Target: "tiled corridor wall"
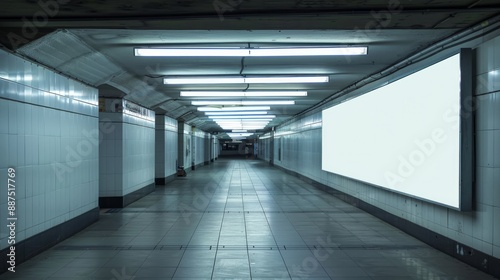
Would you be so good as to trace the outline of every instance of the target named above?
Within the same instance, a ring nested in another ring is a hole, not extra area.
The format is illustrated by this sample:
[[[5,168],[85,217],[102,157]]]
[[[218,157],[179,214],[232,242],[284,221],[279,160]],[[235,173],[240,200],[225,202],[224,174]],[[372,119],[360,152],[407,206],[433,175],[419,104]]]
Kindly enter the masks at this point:
[[[192,127],[184,123],[180,126],[179,127],[179,158],[182,158],[183,165],[186,170],[190,169],[192,165],[192,153],[193,149],[192,138],[191,133],[192,135]]]
[[[471,215],[450,215],[449,227],[447,231],[459,237],[468,244],[472,243],[474,247],[489,254],[493,254],[496,258],[500,258],[500,36],[484,43],[476,50],[477,62],[475,71],[476,75],[476,87],[475,92],[477,104],[476,120],[476,199],[477,211]],[[467,232],[463,232],[467,227]]]
[[[100,177],[99,194],[101,207],[120,207],[125,206],[142,195],[134,192],[142,192],[145,194],[154,189],[155,169],[155,121],[154,112],[141,107],[145,115],[136,114],[126,110],[118,110],[115,112],[105,111],[99,113],[99,118],[101,130],[102,143],[100,147]],[[114,103],[124,102],[128,102],[121,100]],[[122,201],[122,205],[115,201]]]
[[[212,152],[212,158],[210,159],[214,160],[218,158],[219,156],[220,148],[218,138],[215,136],[211,136]]]
[[[205,156],[206,154],[207,142],[209,142],[209,139],[207,133],[195,128],[192,134],[193,138],[192,142],[194,146],[194,162],[196,166],[198,165],[202,165],[204,164],[206,160]]]
[[[274,164],[292,171],[347,194],[398,217],[472,248],[464,253],[474,255],[476,250],[498,259],[500,255],[500,36],[483,43],[475,49],[476,67],[475,71],[477,106],[475,112],[476,146],[476,182],[474,192],[474,210],[470,212],[461,212],[450,209],[371,186],[345,177],[322,171],[321,166],[321,110],[285,126],[277,129],[274,141]],[[271,143],[269,134],[259,141],[261,159],[269,159],[267,152]],[[456,244],[450,244],[450,249],[455,250]],[[464,251],[456,250],[461,255]]]
[[[123,169],[124,175],[123,194],[125,195],[133,192],[150,185],[154,184],[155,142],[154,118],[150,119],[139,118],[131,115],[124,114],[123,132],[124,140],[123,144],[124,152],[124,157]],[[149,112],[154,116],[154,112]]]
[[[260,139],[258,143],[258,157],[261,159],[269,162],[271,160],[271,156],[270,152],[272,143],[272,137],[270,133]]]
[[[165,183],[166,180],[176,174],[178,158],[177,154],[178,152],[178,140],[177,138],[178,124],[177,120],[168,117],[164,115],[156,115],[155,152],[155,177],[159,183]]]
[[[82,219],[83,214],[96,213],[88,222],[96,221],[98,214],[98,138],[99,134],[97,101],[98,97],[98,90],[55,73],[45,68],[0,50],[0,183],[0,221],[7,222],[7,176],[8,168],[15,168],[16,204],[16,213],[17,217],[16,238],[20,255],[22,248],[20,242],[44,232],[43,238],[35,241],[24,251],[28,256],[39,248],[52,245],[51,235],[46,231],[58,226],[57,232],[58,238],[64,238],[66,232],[73,230],[63,225],[74,219]],[[0,250],[7,247],[8,229],[5,225],[0,227]],[[84,222],[79,220],[80,226],[89,225]]]

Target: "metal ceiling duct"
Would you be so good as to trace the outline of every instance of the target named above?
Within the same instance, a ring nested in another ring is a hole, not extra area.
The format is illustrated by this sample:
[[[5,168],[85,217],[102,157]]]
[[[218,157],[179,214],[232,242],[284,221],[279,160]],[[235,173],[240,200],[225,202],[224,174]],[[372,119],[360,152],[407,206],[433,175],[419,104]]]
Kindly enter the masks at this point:
[[[96,87],[106,82],[112,77],[124,71],[120,67],[113,63],[102,54],[93,49],[68,30],[58,30],[18,49],[17,52],[24,56],[29,58],[57,71],[76,79],[87,83]]]
[[[82,81],[92,86],[97,87],[103,84],[108,84],[118,89],[126,94],[125,99],[132,101],[148,108],[160,103],[169,99],[166,95],[156,90],[154,86],[149,85],[146,81],[140,79],[132,75],[114,63],[104,55],[92,48],[71,31],[65,30],[58,30],[17,49],[18,53],[39,63],[53,69],[77,80]],[[176,109],[182,107],[183,105],[175,101],[159,108],[166,110],[168,116],[174,117],[178,117],[186,113],[188,110],[177,110],[174,115],[171,112]]]

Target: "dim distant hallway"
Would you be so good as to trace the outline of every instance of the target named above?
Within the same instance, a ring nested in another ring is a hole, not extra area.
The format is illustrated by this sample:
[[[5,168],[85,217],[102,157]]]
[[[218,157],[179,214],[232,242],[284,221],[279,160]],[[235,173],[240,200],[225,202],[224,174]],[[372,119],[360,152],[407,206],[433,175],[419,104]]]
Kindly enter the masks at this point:
[[[411,279],[474,279],[485,280],[494,278],[434,249],[380,220],[276,168],[263,161],[255,160],[221,160],[188,173],[187,177],[179,178],[165,186],[158,186],[154,192],[123,209],[102,209],[100,220],[83,231],[17,267],[17,272],[0,275],[0,279],[117,279],[312,279],[382,280]]]

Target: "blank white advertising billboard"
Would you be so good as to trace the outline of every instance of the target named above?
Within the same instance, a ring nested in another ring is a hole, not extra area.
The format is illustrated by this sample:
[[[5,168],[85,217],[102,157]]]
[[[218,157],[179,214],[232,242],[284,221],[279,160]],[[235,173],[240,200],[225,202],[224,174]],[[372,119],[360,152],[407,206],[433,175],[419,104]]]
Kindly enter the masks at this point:
[[[460,208],[460,74],[460,53],[424,69],[377,89],[327,109],[323,111],[322,146],[322,170],[334,173],[453,208]]]

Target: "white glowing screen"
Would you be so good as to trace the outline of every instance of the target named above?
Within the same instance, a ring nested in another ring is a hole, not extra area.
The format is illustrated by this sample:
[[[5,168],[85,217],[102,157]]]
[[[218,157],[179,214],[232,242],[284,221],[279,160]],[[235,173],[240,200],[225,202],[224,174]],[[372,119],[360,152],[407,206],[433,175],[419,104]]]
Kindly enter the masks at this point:
[[[460,207],[460,161],[459,115],[460,103],[460,57],[458,54],[387,85],[323,111],[322,146],[322,169],[327,171],[414,196],[456,208]]]

